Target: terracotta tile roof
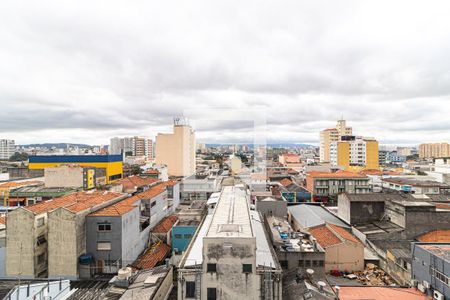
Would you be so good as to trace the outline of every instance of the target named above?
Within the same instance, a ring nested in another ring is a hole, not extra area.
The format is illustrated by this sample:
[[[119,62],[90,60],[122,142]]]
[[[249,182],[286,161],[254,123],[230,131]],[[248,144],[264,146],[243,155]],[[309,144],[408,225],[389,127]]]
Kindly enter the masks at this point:
[[[344,300],[357,300],[361,299],[388,300],[431,300],[432,298],[414,288],[405,288],[383,287],[366,286],[362,287],[350,286],[340,286],[339,299]]]
[[[170,215],[159,222],[152,230],[152,232],[157,233],[166,233],[170,231],[175,223],[177,222],[178,218],[176,215]]]
[[[322,225],[308,229],[311,233],[316,239],[319,244],[324,248],[326,248],[330,246],[339,244],[343,242],[342,240],[346,240],[354,242],[360,244],[360,241],[352,234],[343,228],[339,226],[333,224],[327,223]]]
[[[342,243],[342,241],[325,225],[321,225],[313,228],[310,228],[309,231],[323,248],[326,248],[330,246],[335,245]]]
[[[436,203],[435,205],[437,209],[441,209],[450,210],[450,204],[444,203]]]
[[[416,238],[417,240],[421,242],[436,243],[450,243],[450,230],[435,230],[422,235]]]
[[[42,202],[32,205],[24,207],[26,209],[36,214],[40,214],[46,212],[62,207],[64,207],[73,212],[79,212],[89,208],[103,203],[125,195],[123,193],[100,191],[90,191],[86,192],[78,192],[66,195],[55,199]]]
[[[355,242],[356,243],[361,243],[353,234],[341,227],[333,224],[327,224],[344,239]]]
[[[291,168],[287,170],[287,173],[295,174],[299,173],[299,172]]]
[[[124,190],[137,188],[142,187],[156,183],[159,180],[155,178],[146,177],[134,176],[130,176],[114,182],[114,185],[122,185]]]
[[[168,181],[161,183],[165,186],[174,186],[179,183],[177,180],[168,180]]]
[[[160,174],[160,172],[158,170],[150,168],[150,169],[147,170],[143,173],[146,174]]]
[[[380,170],[376,169],[365,169],[360,172],[360,174],[367,175],[380,175],[380,176],[384,173]]]
[[[290,185],[294,183],[289,179],[285,178],[286,179],[281,180],[280,183],[282,185],[285,187],[289,186]]]
[[[326,172],[322,172],[314,171],[307,173],[307,177],[316,178],[367,178],[367,176],[361,174],[340,170],[339,171],[332,173]]]
[[[33,181],[19,182],[12,181],[8,182],[5,183],[1,184],[0,183],[0,188],[5,188],[20,187],[24,186],[33,185],[43,184],[43,182],[39,181]]]
[[[253,173],[250,175],[252,180],[263,180],[263,181],[267,180],[267,178],[266,174],[262,173]]]
[[[150,269],[155,267],[159,263],[163,261],[167,256],[170,252],[171,247],[166,244],[162,243],[158,243],[154,245],[138,258],[131,266],[132,267],[139,270],[146,269]]]
[[[152,187],[145,191],[108,206],[97,211],[93,213],[89,214],[89,216],[120,216],[132,210],[136,207],[136,203],[142,199],[151,199],[162,193],[166,191],[164,184],[159,184]]]

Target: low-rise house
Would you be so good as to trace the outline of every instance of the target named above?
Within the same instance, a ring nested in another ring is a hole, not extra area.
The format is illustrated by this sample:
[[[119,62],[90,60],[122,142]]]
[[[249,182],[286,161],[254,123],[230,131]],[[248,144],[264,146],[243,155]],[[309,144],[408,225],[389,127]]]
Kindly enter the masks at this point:
[[[287,221],[283,218],[269,216],[265,218],[265,223],[271,241],[276,253],[281,266],[284,270],[289,272],[295,270],[297,274],[305,274],[306,269],[312,269],[316,272],[323,274],[325,270],[325,251],[316,241],[311,234],[305,231],[300,232],[294,231]]]
[[[146,249],[150,241],[150,231],[168,214],[167,205],[167,193],[165,184],[159,184],[148,189],[144,192],[142,192],[88,215],[86,219],[87,243],[87,249],[88,253],[92,254],[96,267],[96,272],[101,273],[116,273],[118,269],[131,263]],[[90,264],[94,262],[91,262],[83,267],[91,270]]]
[[[69,194],[76,192],[77,190],[72,188],[46,187],[42,185],[36,186],[27,186],[18,188],[11,191],[9,195],[9,206],[26,206],[35,204],[40,202],[45,201],[63,196]]]
[[[321,225],[328,223],[336,225],[342,227],[349,228],[351,227],[341,219],[332,213],[326,208],[322,206],[311,204],[299,204],[297,205],[293,205],[288,207],[289,216],[288,219],[290,223],[294,230],[298,231],[302,231],[309,228]]]
[[[117,181],[112,184],[111,190],[121,192],[132,194],[143,192],[150,188],[152,186],[156,185],[159,181],[158,179],[149,177],[145,177],[137,176],[133,175],[133,176],[126,177]]]
[[[364,245],[351,233],[344,228],[329,223],[310,228],[308,230],[313,236],[317,242],[325,251],[325,272],[336,271],[346,271],[351,272],[356,271],[360,271],[364,269]]]
[[[172,243],[172,230],[174,226],[178,223],[178,217],[175,215],[171,215],[167,217],[166,217],[157,224],[151,231],[151,239],[156,242],[160,241],[170,246]]]
[[[312,201],[319,202],[334,202],[334,201],[338,194],[346,192],[346,193],[357,194],[369,193],[373,190],[370,184],[370,180],[367,176],[360,174],[341,170],[333,173],[313,172],[308,173],[306,177],[306,188],[312,195]]]
[[[40,277],[63,277],[78,278],[78,258],[86,252],[86,238],[85,215],[126,198],[126,194],[102,191],[76,192],[75,193],[51,200],[25,207],[20,207],[8,214],[8,225],[6,233],[6,276],[31,278]]]
[[[279,182],[280,184],[280,192],[283,197],[289,202],[310,202],[311,200],[311,193],[305,188],[301,186],[289,179],[284,179]]]
[[[54,167],[49,167],[44,169],[44,178],[45,186],[49,188],[81,188],[86,190],[94,188],[98,185],[106,184],[106,174],[104,169],[98,169],[94,167],[81,166],[76,164],[68,164]]]
[[[430,180],[421,180],[416,178],[396,177],[391,177],[382,179],[382,183],[383,189],[392,190],[403,192],[418,194],[427,194],[425,195],[434,194],[434,195],[441,194],[450,194],[450,185]]]

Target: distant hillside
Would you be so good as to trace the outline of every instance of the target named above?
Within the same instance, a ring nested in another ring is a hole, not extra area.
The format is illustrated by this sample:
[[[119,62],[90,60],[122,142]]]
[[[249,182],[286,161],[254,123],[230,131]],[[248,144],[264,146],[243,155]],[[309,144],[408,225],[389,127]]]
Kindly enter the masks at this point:
[[[292,143],[268,143],[267,146],[274,148],[306,148],[315,147],[314,145],[299,143],[300,144]],[[209,147],[217,147],[231,145],[247,145],[251,148],[253,148],[253,144],[251,143],[245,144],[247,143],[239,143],[235,144],[229,143],[231,144],[226,143],[222,144],[208,144],[207,142],[206,146]]]
[[[50,148],[54,148],[52,147],[59,148],[66,148],[69,146],[83,148],[88,148],[93,147],[93,146],[85,144],[80,144],[62,143],[43,143],[41,144],[32,144],[20,145],[18,146],[27,147],[31,147]]]

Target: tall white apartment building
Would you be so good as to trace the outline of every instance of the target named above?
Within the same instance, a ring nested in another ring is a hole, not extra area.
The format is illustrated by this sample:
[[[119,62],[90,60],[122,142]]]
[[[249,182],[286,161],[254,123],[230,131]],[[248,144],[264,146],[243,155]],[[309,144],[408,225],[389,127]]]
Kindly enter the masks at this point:
[[[0,160],[7,160],[14,154],[15,150],[15,141],[13,140],[4,139],[0,139]]]
[[[145,137],[133,136],[135,137],[122,137],[124,138],[117,137],[111,138],[110,143],[109,154],[122,154],[134,156],[145,156],[147,160],[153,160],[154,156],[153,145],[153,140],[149,138]]]

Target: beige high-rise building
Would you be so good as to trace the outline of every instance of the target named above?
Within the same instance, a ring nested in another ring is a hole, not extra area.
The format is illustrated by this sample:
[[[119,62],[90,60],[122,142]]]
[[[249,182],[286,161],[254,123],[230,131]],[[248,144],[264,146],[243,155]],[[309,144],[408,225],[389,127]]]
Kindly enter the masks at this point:
[[[196,148],[195,133],[191,126],[184,120],[176,119],[174,125],[174,132],[170,134],[165,134],[159,133],[156,138],[156,155],[155,162],[158,164],[165,164],[168,168],[168,174],[172,176],[181,176],[185,177],[194,174],[196,169],[196,160],[195,156]]]
[[[345,120],[338,120],[335,128],[326,129],[320,132],[320,162],[330,162],[330,147],[331,143],[339,141],[341,136],[352,135],[352,127],[347,127]]]
[[[428,143],[419,145],[419,157],[422,158],[435,158],[450,157],[450,144],[445,142],[443,143]]]

